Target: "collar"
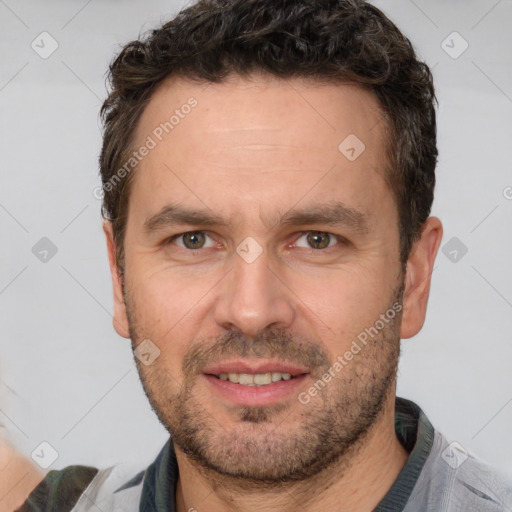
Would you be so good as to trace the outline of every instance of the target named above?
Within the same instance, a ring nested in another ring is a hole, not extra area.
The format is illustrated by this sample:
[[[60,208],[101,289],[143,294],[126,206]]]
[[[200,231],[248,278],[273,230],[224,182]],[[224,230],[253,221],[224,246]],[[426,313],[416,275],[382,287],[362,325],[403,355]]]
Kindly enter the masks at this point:
[[[391,488],[374,510],[374,512],[395,512],[403,510],[409,498],[432,448],[435,431],[428,419],[418,405],[404,398],[396,397],[395,406],[395,429],[397,437],[403,446],[410,454],[408,459]],[[160,512],[176,512],[176,486],[179,474],[179,470],[173,445],[170,438],[155,460],[147,469],[145,473],[140,505],[140,510]]]
[[[409,453],[409,458],[390,489],[374,510],[374,512],[393,512],[402,511],[405,507],[433,446],[435,430],[430,422],[419,406],[413,402],[403,398],[397,397],[395,401],[395,431],[400,442]]]

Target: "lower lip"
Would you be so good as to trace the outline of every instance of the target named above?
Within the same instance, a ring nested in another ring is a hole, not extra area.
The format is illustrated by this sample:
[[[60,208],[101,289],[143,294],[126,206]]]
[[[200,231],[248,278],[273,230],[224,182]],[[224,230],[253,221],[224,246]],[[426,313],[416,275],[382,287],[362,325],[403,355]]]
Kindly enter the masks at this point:
[[[297,391],[304,382],[308,375],[304,374],[286,381],[282,380],[271,384],[260,386],[247,386],[225,381],[211,375],[203,375],[217,393],[238,405],[251,406],[261,406],[274,404],[288,397]]]

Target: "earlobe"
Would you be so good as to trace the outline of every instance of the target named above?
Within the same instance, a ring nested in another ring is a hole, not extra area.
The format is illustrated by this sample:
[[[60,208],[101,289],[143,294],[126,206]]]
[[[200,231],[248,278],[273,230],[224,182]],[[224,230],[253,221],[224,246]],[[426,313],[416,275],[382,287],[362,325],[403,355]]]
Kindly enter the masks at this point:
[[[106,238],[107,247],[113,290],[113,307],[114,311],[113,318],[113,324],[114,328],[119,335],[125,338],[130,338],[129,325],[127,316],[126,307],[124,300],[122,285],[122,279],[120,275],[116,260],[116,247],[113,235],[112,224],[110,221],[104,221],[103,228]]]
[[[431,277],[436,256],[441,242],[443,231],[441,221],[435,217],[430,217],[424,224],[421,237],[414,245],[408,258],[403,299],[403,310],[400,337],[409,338],[417,334],[421,329],[425,320],[431,281]]]

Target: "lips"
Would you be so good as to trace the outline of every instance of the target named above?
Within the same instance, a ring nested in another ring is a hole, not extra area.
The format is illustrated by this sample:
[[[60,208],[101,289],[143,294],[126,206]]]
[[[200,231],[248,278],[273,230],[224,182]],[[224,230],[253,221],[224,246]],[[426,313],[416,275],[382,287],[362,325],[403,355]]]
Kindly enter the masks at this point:
[[[235,360],[225,361],[208,366],[203,373],[213,392],[238,405],[255,406],[260,406],[278,403],[289,396],[301,386],[309,373],[309,369],[294,364],[281,361],[243,360]]]
[[[222,374],[245,374],[252,375],[272,373],[290,374],[291,377],[296,377],[305,373],[309,373],[309,369],[295,364],[282,361],[272,360],[268,360],[262,361],[261,359],[253,360],[239,360],[228,360],[208,366],[203,372],[204,374],[217,376],[218,377]]]

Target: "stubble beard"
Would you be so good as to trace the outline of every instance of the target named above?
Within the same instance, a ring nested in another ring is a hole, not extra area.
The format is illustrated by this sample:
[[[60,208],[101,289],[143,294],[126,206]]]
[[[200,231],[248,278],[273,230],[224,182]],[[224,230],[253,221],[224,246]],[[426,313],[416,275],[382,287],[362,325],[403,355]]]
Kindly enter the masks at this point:
[[[183,384],[176,391],[176,382],[157,361],[150,366],[145,366],[135,358],[145,393],[160,421],[168,431],[174,444],[186,455],[191,463],[206,476],[231,480],[242,488],[269,487],[308,480],[335,464],[342,470],[347,468],[364,441],[365,437],[382,413],[391,387],[395,384],[400,347],[399,329],[401,314],[397,314],[322,390],[304,406],[295,397],[288,404],[254,407],[238,407],[230,425],[223,425],[207,410],[212,397],[204,397],[195,392],[199,369],[220,356],[275,357],[305,365],[313,369],[311,385],[335,364],[318,344],[298,341],[283,332],[275,331],[267,332],[249,342],[244,336],[233,332],[213,341],[194,345],[184,358],[182,371],[185,378]],[[143,338],[132,301],[125,295],[133,349]],[[402,300],[403,284],[394,291],[391,305]]]

